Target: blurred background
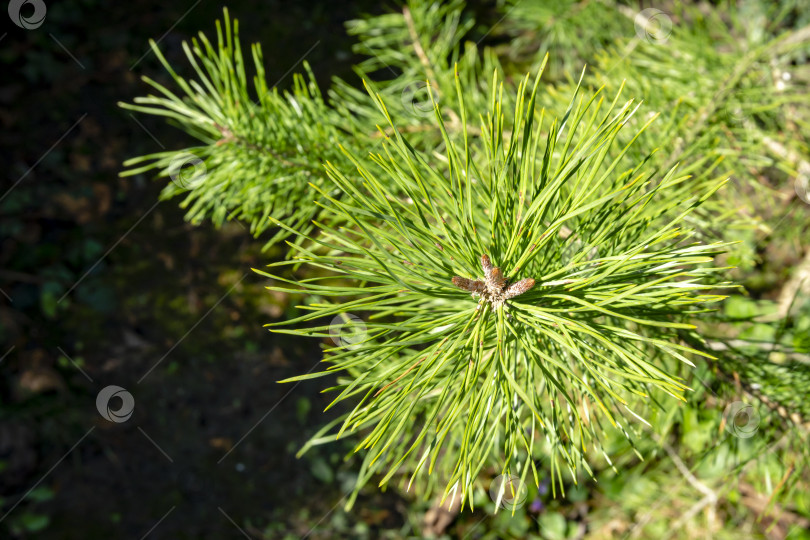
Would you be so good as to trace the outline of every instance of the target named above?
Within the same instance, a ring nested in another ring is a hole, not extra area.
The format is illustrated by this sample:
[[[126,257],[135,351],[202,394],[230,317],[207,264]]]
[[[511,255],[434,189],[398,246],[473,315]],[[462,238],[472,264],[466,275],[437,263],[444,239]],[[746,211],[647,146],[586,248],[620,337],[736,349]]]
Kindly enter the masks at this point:
[[[343,497],[355,482],[356,462],[343,460],[352,442],[321,446],[297,460],[294,454],[317,429],[339,412],[321,413],[330,400],[319,392],[329,381],[318,380],[283,386],[275,382],[309,370],[321,359],[319,343],[268,333],[261,324],[287,316],[295,309],[286,296],[267,293],[263,279],[250,271],[283,257],[280,245],[261,253],[262,244],[236,222],[219,229],[187,225],[175,201],[158,202],[162,184],[145,175],[119,179],[122,161],[130,157],[189,144],[187,136],[154,118],[133,115],[116,104],[147,92],[141,74],[163,81],[164,73],[146,41],[156,39],[172,65],[185,65],[181,43],[201,30],[210,34],[225,5],[240,22],[243,43],[262,42],[269,81],[288,88],[304,57],[324,87],[336,75],[359,84],[349,68],[358,61],[343,23],[360,15],[397,9],[396,4],[373,1],[308,0],[159,2],[142,0],[113,4],[90,0],[49,1],[43,24],[27,30],[14,25],[4,14],[0,42],[4,76],[0,85],[0,134],[4,177],[0,197],[0,520],[0,538],[106,539],[111,538],[385,538],[421,537],[425,519],[446,520],[435,532],[455,538],[520,538],[543,529],[544,538],[583,538],[588,509],[611,513],[622,487],[609,484],[572,489],[567,500],[552,502],[546,483],[533,493],[517,518],[482,507],[457,517],[404,494],[367,486],[350,514],[342,510]],[[468,2],[477,19],[472,35],[493,46],[505,38],[490,32],[503,15],[494,2]],[[757,538],[805,531],[810,521],[797,511],[787,524],[766,519],[744,533]],[[106,397],[135,405],[130,418],[106,420],[96,405],[100,390],[114,385]],[[632,512],[601,521],[601,537],[630,537]],[[667,479],[628,477],[647,491],[637,491],[636,511],[650,494],[668,489]],[[775,289],[782,277],[763,273]]]

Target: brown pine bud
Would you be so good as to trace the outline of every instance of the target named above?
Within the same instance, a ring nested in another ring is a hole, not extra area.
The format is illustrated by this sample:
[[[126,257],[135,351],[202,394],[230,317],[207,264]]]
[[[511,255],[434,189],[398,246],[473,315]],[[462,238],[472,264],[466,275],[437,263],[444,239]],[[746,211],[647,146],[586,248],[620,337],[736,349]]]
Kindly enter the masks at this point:
[[[472,293],[481,293],[484,291],[485,287],[484,283],[480,281],[476,280],[472,280],[457,276],[452,277],[452,283],[456,286],[460,288],[468,291]]]
[[[510,299],[520,295],[526,292],[532,288],[536,283],[533,278],[525,278],[509,286],[504,293],[505,299]]]
[[[490,259],[488,255],[484,254],[481,258],[482,267],[486,278],[488,279],[492,271],[493,267]]]

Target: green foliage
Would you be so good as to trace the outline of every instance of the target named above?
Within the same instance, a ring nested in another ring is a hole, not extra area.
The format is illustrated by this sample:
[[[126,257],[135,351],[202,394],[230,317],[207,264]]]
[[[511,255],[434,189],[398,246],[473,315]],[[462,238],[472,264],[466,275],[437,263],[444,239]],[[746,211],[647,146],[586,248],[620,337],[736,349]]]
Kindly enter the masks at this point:
[[[178,94],[149,78],[144,79],[161,95],[136,98],[134,104],[120,104],[125,108],[148,114],[165,116],[204,144],[179,151],[166,151],[131,159],[123,164],[129,168],[123,175],[133,175],[155,169],[164,177],[173,177],[162,193],[164,198],[186,194],[182,206],[188,208],[187,218],[195,223],[209,216],[217,225],[234,218],[250,222],[252,232],[259,234],[269,226],[268,215],[285,216],[296,229],[306,230],[316,208],[308,183],[320,184],[324,176],[320,162],[342,159],[336,145],[348,135],[343,126],[351,125],[347,113],[328,106],[305,62],[306,76],[295,74],[292,91],[284,92],[269,86],[263,68],[261,47],[257,44],[251,48],[252,66],[256,73],[250,82],[239,39],[238,22],[231,23],[226,10],[223,24],[217,23],[217,43],[213,45],[203,33],[182,46],[198,80],[187,80],[176,73],[153,41],[152,48],[182,93]],[[347,133],[357,145],[365,142],[361,133]],[[272,236],[267,245],[278,239]]]
[[[487,84],[493,71],[503,74],[497,59],[490,53],[481,54],[477,45],[463,41],[473,26],[473,20],[463,12],[464,1],[435,2],[428,0],[415,0],[407,3],[401,13],[392,13],[348,22],[348,32],[359,39],[354,49],[357,54],[368,55],[355,69],[360,79],[385,100],[391,114],[400,120],[399,129],[408,133],[411,144],[428,150],[442,142],[433,119],[432,99],[440,102],[449,114],[459,106],[456,100],[456,77],[463,86],[467,111],[472,111],[473,117],[486,111],[490,92]],[[335,82],[333,103],[342,108],[350,104],[360,121],[371,127],[380,120],[377,109],[362,90],[339,80]],[[457,116],[449,116],[446,128],[451,131],[459,131],[462,127]],[[357,104],[365,104],[367,108],[360,108]]]
[[[501,9],[505,17],[502,32],[511,38],[499,51],[509,62],[523,65],[541,62],[546,53],[550,55],[549,78],[554,81],[570,79],[572,73],[577,73],[586,64],[590,62],[592,53],[612,44],[618,36],[628,35],[633,33],[633,21],[619,13],[614,5],[598,1],[559,0],[554,2],[537,2],[511,1],[505,2]]]
[[[772,492],[795,493],[800,479],[787,477],[774,492],[772,479],[808,457],[791,428],[809,415],[802,394],[810,382],[805,358],[807,313],[777,317],[766,304],[735,297],[721,313],[706,315],[726,285],[723,258],[747,276],[762,263],[762,240],[786,240],[808,229],[806,215],[780,209],[793,180],[808,169],[806,76],[790,69],[809,51],[801,10],[788,0],[773,6],[748,1],[737,11],[676,4],[663,34],[653,32],[635,8],[612,2],[503,2],[491,49],[467,42],[476,26],[462,1],[409,0],[401,11],[350,22],[348,31],[359,39],[354,51],[369,56],[354,69],[367,88],[336,79],[323,98],[306,66],[288,93],[267,86],[258,45],[252,47],[254,77],[250,85],[235,25],[226,17],[214,46],[203,36],[184,47],[197,79],[181,78],[153,46],[180,92],[147,80],[161,95],[137,99],[128,109],[166,116],[203,145],[129,160],[127,175],[153,170],[175,178],[190,154],[201,160],[204,178],[195,171],[165,188],[164,197],[185,193],[190,220],[244,220],[257,235],[274,226],[269,243],[289,238],[288,260],[270,265],[271,290],[304,298],[300,316],[268,325],[276,332],[333,339],[325,354],[329,370],[292,379],[299,380],[338,373],[334,402],[350,409],[321,430],[304,449],[354,435],[363,460],[354,494],[372,478],[383,487],[397,478],[407,490],[415,483],[420,495],[459,493],[472,506],[477,481],[495,474],[513,474],[536,485],[549,477],[552,495],[567,492],[590,473],[630,512],[649,502],[651,489],[673,481],[671,466],[638,462],[676,442],[705,477],[726,481],[760,467]],[[728,436],[727,402],[755,401],[757,414],[766,419],[754,444]],[[481,262],[485,254],[504,274],[506,285],[523,284],[503,305],[479,287],[499,281]],[[567,537],[577,529],[550,511],[541,524],[543,538]],[[514,73],[544,71],[548,49],[558,52],[551,75],[532,83]],[[651,521],[647,533],[662,535],[667,519]],[[769,446],[793,433],[777,457]],[[623,484],[611,480],[620,470],[629,477]],[[332,481],[325,463],[316,474]],[[353,320],[359,333],[342,334]]]
[[[384,485],[403,465],[413,478],[436,468],[442,472],[425,484],[440,485],[446,495],[457,489],[470,501],[475,480],[485,465],[537,481],[534,447],[543,447],[549,456],[552,478],[559,477],[562,464],[573,473],[586,465],[582,453],[591,443],[599,450],[600,434],[608,423],[625,431],[636,415],[627,404],[658,392],[681,398],[686,385],[661,369],[654,359],[664,355],[692,365],[685,354],[700,353],[673,340],[676,330],[694,328],[683,321],[718,296],[702,292],[714,286],[710,262],[723,246],[696,244],[682,221],[721,184],[717,182],[682,193],[683,178],[671,171],[659,179],[641,162],[631,169],[618,169],[620,158],[607,159],[619,133],[634,112],[633,103],[574,95],[564,118],[545,121],[544,113],[536,108],[539,75],[527,96],[527,79],[519,86],[513,123],[505,124],[499,92],[492,92],[490,112],[480,125],[481,137],[469,137],[459,147],[445,134],[445,153],[431,156],[413,149],[379,100],[393,133],[381,153],[370,156],[375,169],[347,151],[358,175],[329,164],[326,169],[344,198],[337,201],[324,190],[325,210],[346,228],[323,226],[310,247],[294,248],[293,260],[275,266],[306,264],[332,270],[336,276],[299,281],[300,289],[277,285],[271,290],[309,293],[334,300],[308,305],[304,316],[272,325],[279,332],[326,337],[330,326],[298,327],[302,323],[327,319],[353,310],[367,312],[368,339],[327,349],[330,370],[347,372],[335,401],[358,401],[338,433],[362,432],[366,435],[356,448],[368,450],[360,482],[379,472]],[[512,282],[531,276],[538,285],[501,306],[474,300],[450,281],[455,276],[478,278],[482,255],[489,255]],[[560,257],[574,241],[582,246],[570,258]],[[459,84],[460,119],[466,126],[463,93]],[[672,196],[659,201],[660,192],[679,192],[680,205]],[[444,134],[443,115],[436,104],[435,119]],[[388,187],[396,184],[402,196],[394,195]]]
[[[789,2],[771,5],[749,1],[742,10],[708,10],[676,2],[673,15],[653,9],[650,15],[610,2],[595,2],[590,16],[575,16],[571,11],[551,29],[546,25],[513,41],[501,53],[508,57],[525,57],[528,46],[542,40],[545,32],[565,32],[583,47],[592,33],[607,29],[614,38],[602,46],[589,46],[591,67],[584,83],[591,88],[625,88],[630,95],[642,97],[637,123],[658,114],[657,127],[640,135],[638,149],[661,148],[650,160],[664,171],[678,164],[680,173],[692,175],[697,182],[718,176],[731,176],[729,196],[713,199],[692,219],[699,220],[701,233],[710,237],[740,240],[743,229],[767,229],[766,218],[781,190],[794,188],[789,182],[801,174],[810,150],[799,126],[807,125],[808,96],[804,88],[806,76],[793,69],[792,64],[810,49],[807,28],[784,32],[781,26],[795,15]],[[505,30],[523,28],[538,17],[539,4],[520,5],[505,9]],[[566,105],[568,92],[577,85],[575,81],[559,83],[557,104],[549,107],[560,112]],[[570,62],[578,58],[569,47],[564,54]],[[741,257],[749,244],[733,249]],[[631,152],[628,157],[631,163],[643,156]],[[771,182],[761,181],[766,172]],[[526,20],[524,12],[534,13]]]

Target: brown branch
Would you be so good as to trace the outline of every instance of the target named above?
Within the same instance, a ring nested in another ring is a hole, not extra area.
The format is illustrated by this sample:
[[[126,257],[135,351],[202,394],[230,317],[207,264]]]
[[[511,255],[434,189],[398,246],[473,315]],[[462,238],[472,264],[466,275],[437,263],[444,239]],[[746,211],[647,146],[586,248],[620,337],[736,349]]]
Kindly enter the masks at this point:
[[[412,370],[424,361],[426,357],[424,357],[412,365],[403,373],[395,379],[376,392],[373,397],[376,397],[388,388],[400,380],[408,374]]]
[[[786,472],[769,497],[766,503],[760,512],[757,519],[761,520],[767,510],[773,502],[776,495],[781,489],[789,477],[791,476],[795,469],[795,465],[791,464]]]
[[[437,78],[427,55],[422,47],[411,13],[407,6],[403,8],[403,16],[406,22],[413,46],[420,61],[425,68],[429,79],[433,80],[437,80]]]

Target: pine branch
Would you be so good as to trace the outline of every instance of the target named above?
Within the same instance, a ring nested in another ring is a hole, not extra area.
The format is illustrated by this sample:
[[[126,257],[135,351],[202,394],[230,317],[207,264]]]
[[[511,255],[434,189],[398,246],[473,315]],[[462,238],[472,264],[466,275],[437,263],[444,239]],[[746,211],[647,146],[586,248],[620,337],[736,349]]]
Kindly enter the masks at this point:
[[[635,111],[632,102],[607,104],[597,95],[579,99],[575,91],[563,119],[544,126],[536,107],[539,77],[530,91],[527,78],[518,87],[513,124],[503,122],[501,93],[492,91],[489,111],[481,124],[482,138],[457,144],[444,128],[444,116],[435,102],[434,113],[444,138],[444,154],[417,151],[388,115],[386,102],[372,94],[394,135],[385,139],[384,152],[364,160],[346,150],[353,167],[343,170],[331,163],[326,167],[335,188],[347,195],[337,200],[324,191],[325,210],[350,226],[340,229],[321,224],[318,236],[306,236],[315,248],[298,248],[292,261],[273,265],[274,290],[330,298],[330,302],[309,304],[302,316],[270,326],[276,332],[325,338],[329,326],[300,327],[355,310],[367,312],[362,339],[326,349],[329,371],[342,373],[334,403],[346,400],[356,403],[335,435],[362,434],[357,449],[366,451],[358,487],[373,474],[382,474],[381,486],[402,470],[429,495],[433,470],[444,479],[443,498],[458,492],[470,504],[474,482],[484,466],[494,466],[504,474],[535,475],[534,449],[541,446],[550,456],[554,489],[563,489],[561,468],[590,471],[583,454],[587,445],[598,449],[609,423],[630,439],[634,406],[641,406],[652,392],[681,399],[687,386],[667,372],[667,358],[693,365],[686,355],[706,354],[678,343],[676,330],[690,327],[684,307],[713,302],[721,297],[700,292],[717,285],[710,261],[724,246],[693,244],[681,221],[721,185],[716,182],[672,207],[673,198],[657,197],[685,182],[671,170],[657,184],[642,162],[628,169],[618,168],[624,152],[612,153],[621,131]],[[288,280],[277,272],[287,265],[300,264],[333,271],[335,278]],[[464,95],[460,88],[456,97],[464,111]],[[582,243],[570,253],[560,255],[576,241]]]
[[[363,145],[372,140],[360,130],[352,132],[347,114],[330,106],[323,98],[308,65],[304,63],[305,76],[295,74],[293,89],[283,93],[267,86],[260,46],[254,45],[250,51],[256,76],[250,86],[239,38],[238,21],[231,22],[226,9],[222,23],[217,22],[217,44],[212,44],[204,34],[183,45],[186,56],[197,78],[187,80],[175,71],[153,42],[152,47],[180,94],[151,79],[143,79],[159,94],[136,98],[134,104],[120,104],[125,108],[142,113],[163,116],[200,141],[202,145],[174,151],[166,151],[127,160],[124,165],[130,168],[121,174],[127,176],[153,171],[172,180],[163,191],[163,199],[185,194],[182,206],[188,209],[187,219],[196,223],[210,217],[217,226],[232,218],[248,222],[254,234],[259,235],[272,225],[268,217],[282,218],[297,229],[309,230],[311,221],[320,211],[313,200],[310,184],[321,185],[325,178],[323,163],[329,160],[340,162],[344,156],[338,149],[338,143]],[[268,240],[267,246],[289,235],[282,229]],[[183,178],[183,169],[194,164],[194,178]]]

